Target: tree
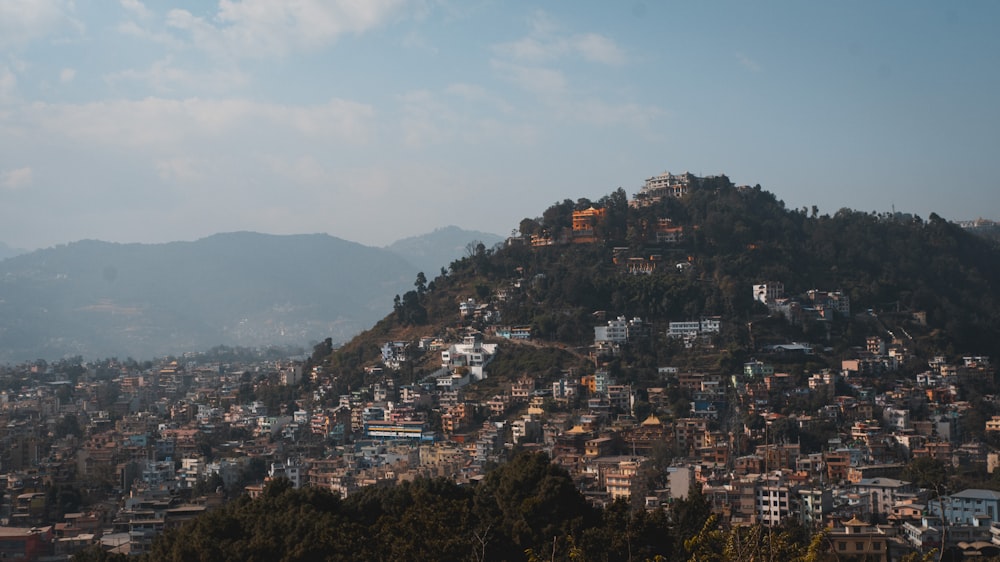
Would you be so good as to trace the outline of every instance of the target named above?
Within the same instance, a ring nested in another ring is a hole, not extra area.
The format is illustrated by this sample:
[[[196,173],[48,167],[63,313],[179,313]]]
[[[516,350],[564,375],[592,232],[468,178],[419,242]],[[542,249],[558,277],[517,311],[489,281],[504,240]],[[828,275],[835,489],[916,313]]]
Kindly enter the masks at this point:
[[[694,535],[705,527],[712,517],[711,506],[698,485],[694,484],[689,490],[687,496],[676,501],[670,506],[670,518],[673,524],[672,531],[678,542],[682,543],[686,538]]]
[[[824,531],[814,534],[808,545],[798,541],[786,530],[769,528],[758,523],[747,527],[735,526],[727,531],[720,528],[717,516],[711,515],[700,530],[685,540],[683,544],[690,557],[690,562],[721,562],[733,560],[779,560],[793,562],[817,562],[824,559],[824,551],[827,533]]]
[[[529,218],[523,218],[519,224],[519,231],[521,236],[527,238],[538,233],[541,229],[540,224],[536,220]]]
[[[594,514],[584,498],[579,494],[567,472],[552,464],[547,455],[540,453],[520,453],[506,464],[493,471],[475,488],[474,511],[481,524],[492,522],[491,554],[497,559],[517,559],[529,547],[540,553],[551,543],[553,537],[570,535],[588,519],[593,520]]]
[[[62,438],[71,435],[82,438],[83,432],[76,414],[65,414],[56,424],[54,433],[56,438]]]
[[[938,496],[944,493],[948,477],[948,473],[946,465],[941,461],[928,457],[920,457],[912,459],[904,468],[902,475],[905,480],[909,480],[919,487],[931,490]]]
[[[323,342],[316,344],[313,348],[313,352],[311,357],[313,362],[317,364],[321,362],[331,354],[333,350],[333,345],[332,338],[326,338]]]
[[[418,273],[414,285],[416,288],[418,296],[423,296],[427,289],[427,280],[425,275],[422,271]]]
[[[99,545],[91,545],[72,555],[71,561],[76,562],[128,562],[129,558],[127,555],[118,553],[110,553],[106,551]]]

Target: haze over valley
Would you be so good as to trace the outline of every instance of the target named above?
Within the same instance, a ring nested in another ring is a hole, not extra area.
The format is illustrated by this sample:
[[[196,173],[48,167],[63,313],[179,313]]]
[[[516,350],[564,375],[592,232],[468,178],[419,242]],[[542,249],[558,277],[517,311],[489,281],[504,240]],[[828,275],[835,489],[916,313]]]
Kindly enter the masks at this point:
[[[83,240],[0,260],[0,363],[79,356],[92,359],[114,357],[145,359],[203,350],[216,345],[260,346],[281,345],[308,347],[312,342],[329,338],[342,343],[391,311],[393,296],[410,288],[419,271],[436,272],[464,254],[466,245],[477,240],[493,246],[501,237],[449,227],[421,237],[411,237],[386,248],[374,248],[326,235],[270,235],[246,232],[220,234],[196,241],[161,244],[122,244]]]

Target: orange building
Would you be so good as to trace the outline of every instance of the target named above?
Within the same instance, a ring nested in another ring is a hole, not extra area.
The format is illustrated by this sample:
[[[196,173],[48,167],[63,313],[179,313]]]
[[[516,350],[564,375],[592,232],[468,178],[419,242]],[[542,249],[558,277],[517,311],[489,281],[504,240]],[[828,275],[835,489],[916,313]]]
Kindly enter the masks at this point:
[[[603,220],[606,214],[606,209],[599,209],[592,207],[587,209],[573,212],[572,222],[573,243],[591,243],[596,242],[595,229],[597,225]]]

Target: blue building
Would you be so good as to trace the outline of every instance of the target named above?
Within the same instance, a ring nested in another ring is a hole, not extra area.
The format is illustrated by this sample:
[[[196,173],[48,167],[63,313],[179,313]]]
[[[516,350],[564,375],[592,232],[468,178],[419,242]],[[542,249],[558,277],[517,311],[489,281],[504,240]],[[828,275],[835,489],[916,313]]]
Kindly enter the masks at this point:
[[[981,489],[967,489],[957,493],[928,501],[931,514],[945,519],[952,525],[990,526],[994,521],[998,521],[998,513],[1000,513],[1000,492]]]

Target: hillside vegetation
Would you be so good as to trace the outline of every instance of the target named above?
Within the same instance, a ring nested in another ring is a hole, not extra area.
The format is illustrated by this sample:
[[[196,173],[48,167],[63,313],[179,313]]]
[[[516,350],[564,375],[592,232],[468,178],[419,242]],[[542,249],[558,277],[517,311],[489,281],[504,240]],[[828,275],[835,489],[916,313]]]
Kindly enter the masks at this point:
[[[668,198],[647,207],[631,207],[622,189],[598,200],[567,200],[553,205],[538,217],[521,220],[520,236],[497,248],[475,247],[429,281],[417,282],[414,289],[396,297],[395,311],[329,357],[314,356],[346,382],[361,383],[363,365],[375,363],[381,343],[425,336],[456,336],[464,325],[487,329],[486,323],[461,322],[457,305],[470,297],[490,304],[499,312],[501,324],[531,326],[534,343],[581,351],[592,344],[597,317],[639,317],[650,326],[650,339],[631,346],[621,360],[635,367],[651,369],[668,361],[719,370],[733,368],[768,344],[805,340],[827,349],[826,359],[832,361],[880,330],[907,338],[907,345],[921,357],[989,352],[1000,335],[1000,252],[994,245],[933,214],[926,220],[908,215],[840,210],[830,216],[813,209],[792,209],[759,186],[739,189],[723,176],[705,179],[684,198]],[[787,295],[800,295],[811,289],[839,290],[850,297],[852,316],[794,325],[768,316],[767,309],[752,298],[752,284],[781,281]],[[717,353],[706,365],[706,356],[687,354],[663,335],[669,321],[696,320],[704,316],[721,316],[724,325],[715,342]],[[605,219],[595,227],[596,242],[571,244],[572,212],[592,207],[606,210]],[[654,227],[663,218],[684,229],[683,241],[657,244]],[[647,275],[628,274],[621,263],[629,258],[656,259],[656,271]],[[544,234],[557,242],[533,248],[530,235]]]

